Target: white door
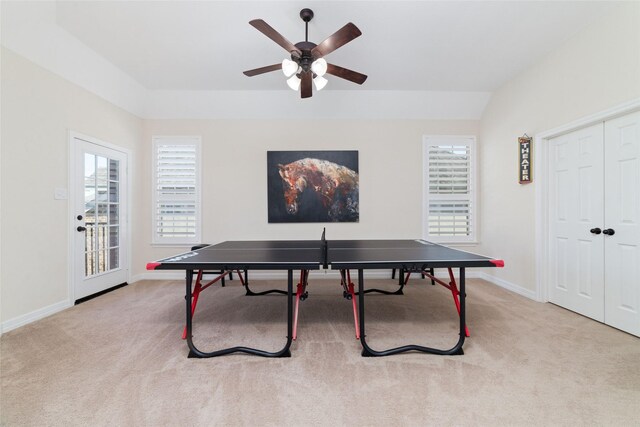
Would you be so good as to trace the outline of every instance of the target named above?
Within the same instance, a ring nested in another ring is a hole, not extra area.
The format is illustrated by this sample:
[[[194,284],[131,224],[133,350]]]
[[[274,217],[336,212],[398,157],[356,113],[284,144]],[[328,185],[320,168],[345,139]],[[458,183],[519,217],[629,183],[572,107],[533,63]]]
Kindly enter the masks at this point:
[[[602,229],[604,223],[603,190],[603,123],[549,140],[550,175],[549,196],[550,215],[549,220],[549,301],[597,320],[604,321],[604,267],[603,263],[604,251],[603,235],[598,233],[598,229]]]
[[[603,236],[605,247],[605,280],[606,284],[605,305],[605,323],[636,335],[640,335],[640,112],[605,122],[605,191],[604,196],[606,209],[604,226],[607,232],[612,229],[614,234],[607,234]]]
[[[127,154],[99,141],[74,135],[71,141],[75,173],[72,184],[74,188],[73,194],[74,216],[73,222],[74,264],[74,300],[94,294],[126,282],[128,277],[127,236]]]

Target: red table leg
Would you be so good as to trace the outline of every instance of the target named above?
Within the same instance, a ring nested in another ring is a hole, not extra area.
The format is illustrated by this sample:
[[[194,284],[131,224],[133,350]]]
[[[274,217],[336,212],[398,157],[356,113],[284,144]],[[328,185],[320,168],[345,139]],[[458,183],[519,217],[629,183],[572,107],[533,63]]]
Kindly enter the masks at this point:
[[[425,270],[421,273],[433,281],[450,290],[458,313],[460,316],[460,304],[459,297],[460,293],[458,289],[452,269],[448,267],[448,271],[450,280],[449,284],[435,277]],[[469,337],[470,335],[468,327],[465,324],[465,336]],[[408,281],[409,276],[407,276]]]
[[[224,271],[218,276],[214,279],[206,284],[207,285],[202,285],[202,281],[203,271],[199,269],[197,276],[192,295],[191,314],[191,318],[194,315],[200,293],[207,288],[213,284],[217,282],[227,275],[231,273],[231,271]],[[183,331],[182,339],[186,339],[187,334],[187,330],[186,325]],[[243,282],[242,274],[238,270],[237,272],[240,278],[241,282]]]

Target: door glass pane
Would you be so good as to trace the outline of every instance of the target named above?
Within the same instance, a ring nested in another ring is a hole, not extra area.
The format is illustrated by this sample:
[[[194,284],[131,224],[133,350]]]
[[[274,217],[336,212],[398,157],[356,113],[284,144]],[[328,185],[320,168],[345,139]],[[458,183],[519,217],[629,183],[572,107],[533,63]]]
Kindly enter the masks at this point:
[[[87,202],[86,204],[85,202],[84,217],[85,223],[88,225],[93,225],[96,223],[95,218],[95,203],[93,202]]]
[[[84,176],[85,188],[85,203],[90,203],[95,201],[95,156],[87,153],[85,156],[85,166],[84,168],[85,172]]]
[[[95,225],[86,223],[85,240],[85,252],[89,252],[90,251],[95,250]]]
[[[103,203],[108,201],[108,185],[106,181],[102,182],[98,180],[97,183],[96,189],[97,193],[97,201],[99,202],[103,202]]]
[[[98,251],[98,260],[97,273],[102,273],[106,271],[106,266],[107,266],[106,262],[106,258],[107,252],[104,250],[100,250],[102,251]]]
[[[97,250],[101,251],[106,249],[107,247],[108,249],[108,228],[105,224],[104,226],[100,226],[97,228],[98,234],[97,239],[97,243],[98,245]]]
[[[97,212],[97,225],[105,225],[108,223],[107,218],[107,213],[108,205],[103,203],[99,203],[98,205]]]
[[[109,202],[118,202],[119,200],[119,160],[109,159]]]
[[[94,231],[94,227],[96,222],[95,218],[96,214],[95,210],[96,190],[96,156],[89,153],[85,153],[84,158],[84,220],[86,229],[85,234],[85,275],[88,276],[94,274],[94,266],[93,257],[91,251],[95,250]]]
[[[113,248],[119,246],[119,226],[113,226],[109,227],[109,247]]]
[[[99,182],[100,181],[105,181],[105,183],[108,179],[108,160],[106,157],[100,156],[96,156],[96,176]]]
[[[118,160],[110,159],[109,162],[109,180],[114,181],[119,181],[119,162]]]
[[[118,195],[119,183],[116,181],[110,181],[109,184],[109,201],[112,202],[117,202],[118,200]]]
[[[119,248],[114,248],[109,250],[109,269],[114,269],[119,267]]]
[[[110,204],[109,207],[109,223],[113,225],[115,224],[119,224],[119,205],[117,204]]]
[[[85,254],[85,274],[86,276],[90,276],[95,274],[95,252],[90,251]]]
[[[108,174],[107,162],[107,158],[99,156],[96,156],[96,176],[97,198],[98,203],[104,203],[108,201],[108,182],[107,178]]]

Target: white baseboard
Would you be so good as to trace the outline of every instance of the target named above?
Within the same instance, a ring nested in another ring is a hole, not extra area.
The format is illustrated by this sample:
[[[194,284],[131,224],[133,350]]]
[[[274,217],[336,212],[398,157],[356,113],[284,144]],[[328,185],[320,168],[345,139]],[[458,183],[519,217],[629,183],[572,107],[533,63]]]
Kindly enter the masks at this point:
[[[0,333],[4,333],[46,317],[73,306],[69,300],[65,300],[3,322],[0,326]],[[538,302],[536,292],[480,271],[467,271],[466,277],[482,279],[505,289]],[[181,271],[159,271],[155,272],[148,272],[130,277],[130,283],[134,283],[141,280],[184,280],[185,273]],[[287,276],[286,272],[280,271],[252,271],[250,274],[250,279],[262,280],[286,280]],[[312,271],[310,275],[310,279],[321,279],[340,280],[339,272],[335,270],[321,270],[317,271]],[[365,272],[365,278],[386,279],[391,278],[390,270],[369,270]],[[357,277],[357,273],[352,276],[352,280],[356,281]],[[447,279],[448,277],[438,275],[439,278]],[[293,280],[298,280],[295,276]]]
[[[54,314],[66,309],[74,305],[68,300],[64,300],[48,306],[3,322],[0,327],[1,333],[4,333]]]
[[[182,271],[154,271],[132,276],[129,283],[133,283],[142,280],[184,280],[186,274]],[[282,279],[286,280],[287,276],[286,271],[276,270],[272,271],[264,270],[251,270],[250,277],[259,280],[278,280]],[[466,275],[467,278],[479,278],[491,282],[508,289],[524,289],[520,287],[493,277],[479,271],[467,270]],[[310,272],[310,277],[316,279],[340,279],[338,270],[315,270]],[[365,278],[383,279],[387,279],[391,278],[391,269],[383,269],[381,270],[365,270]],[[448,280],[448,277],[443,269],[436,277]],[[352,278],[355,279],[358,273],[352,270]],[[454,270],[455,277],[458,277],[458,271]],[[504,287],[498,280],[505,283]],[[513,291],[520,293],[518,290]]]
[[[476,277],[487,281],[498,286],[515,293],[528,298],[535,301],[540,301],[537,297],[537,293],[533,291],[507,281],[488,274],[483,272],[478,272]]]
[[[482,279],[519,294],[536,300],[535,293],[519,286],[479,271],[467,270],[465,277]],[[133,276],[130,283],[142,280],[184,280],[186,274],[182,271],[153,271]],[[249,272],[249,278],[259,280],[287,280],[287,275],[286,271],[274,270],[275,271],[261,270],[253,270]],[[340,280],[340,276],[338,270],[315,270],[310,272],[310,279],[315,279]],[[365,270],[365,278],[376,279],[391,279],[391,270],[387,269],[380,270]],[[437,277],[447,281],[446,270],[436,271]],[[357,272],[352,271],[352,279],[355,283],[357,279]],[[455,277],[458,277],[458,271],[454,270]],[[297,280],[296,272],[294,272],[294,280]]]
[[[164,272],[148,272],[136,275],[131,277],[129,283],[134,283],[138,281],[145,280],[185,280],[185,271],[166,271]]]

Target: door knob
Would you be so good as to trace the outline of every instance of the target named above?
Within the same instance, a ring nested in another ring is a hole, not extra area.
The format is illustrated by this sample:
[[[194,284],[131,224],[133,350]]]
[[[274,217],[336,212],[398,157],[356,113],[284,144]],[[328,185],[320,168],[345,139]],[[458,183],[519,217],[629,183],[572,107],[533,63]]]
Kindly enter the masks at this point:
[[[611,236],[615,234],[615,231],[613,229],[609,228],[610,229],[606,229],[602,231],[603,234]]]
[[[78,232],[82,232],[86,231],[86,227],[80,226],[78,226],[77,229]]]
[[[594,234],[598,235],[601,234],[601,229],[599,228],[593,228],[589,231],[593,234]]]

